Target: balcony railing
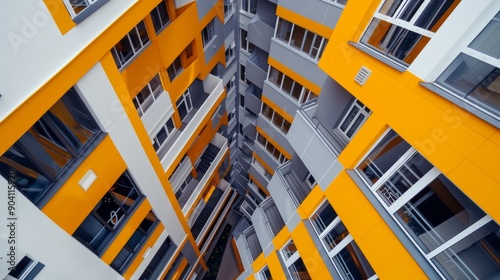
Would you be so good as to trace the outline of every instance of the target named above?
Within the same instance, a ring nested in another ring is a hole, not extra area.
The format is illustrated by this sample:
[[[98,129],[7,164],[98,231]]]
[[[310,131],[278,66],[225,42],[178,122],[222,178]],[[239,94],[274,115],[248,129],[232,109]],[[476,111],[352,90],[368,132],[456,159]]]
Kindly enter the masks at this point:
[[[203,81],[204,92],[209,96],[195,113],[192,118],[175,140],[168,148],[166,151],[161,151],[159,154],[163,168],[166,171],[171,166],[182,150],[182,148],[186,146],[196,130],[202,123],[202,122],[211,109],[219,105],[217,102],[224,92],[223,83],[221,79],[209,74]]]
[[[221,134],[216,134],[210,143],[220,149],[216,156],[205,173],[199,181],[199,183],[195,190],[191,193],[189,198],[185,205],[182,208],[183,214],[186,215],[188,214],[190,209],[193,207],[195,202],[205,188],[216,169],[219,164],[221,163],[226,152],[228,150],[227,139],[220,135]]]
[[[306,167],[317,180],[321,187],[326,187],[338,174],[343,168],[338,159],[339,152],[342,150],[342,145],[334,139],[314,116],[317,105],[315,101],[307,104],[299,109],[287,135],[287,139]]]

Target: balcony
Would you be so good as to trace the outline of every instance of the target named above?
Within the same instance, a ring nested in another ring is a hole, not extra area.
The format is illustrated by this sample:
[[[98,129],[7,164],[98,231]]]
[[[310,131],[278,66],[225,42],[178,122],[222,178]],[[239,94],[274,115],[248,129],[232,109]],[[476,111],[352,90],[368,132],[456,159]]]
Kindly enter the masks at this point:
[[[255,229],[259,242],[261,246],[264,250],[270,246],[272,246],[272,241],[277,234],[281,231],[285,224],[272,198],[269,197],[261,203],[255,210],[252,216],[252,223]]]
[[[344,168],[337,158],[339,153],[342,149],[342,145],[334,138],[328,132],[314,116],[318,106],[314,101],[298,110],[291,127],[287,135],[287,139],[297,154],[323,190],[327,187],[330,183],[340,172]]]
[[[267,73],[268,65],[266,62],[268,57],[268,55],[259,49],[255,49],[248,59],[246,65],[246,78],[255,85],[261,89],[263,88],[264,82],[267,77]]]
[[[253,226],[249,226],[244,230],[240,234],[240,235],[236,237],[236,244],[245,270],[250,267],[254,260],[262,253],[262,249],[257,236],[255,230]],[[237,225],[249,225],[243,221]]]
[[[220,184],[215,188],[210,197],[206,202],[202,200],[198,205],[193,213],[189,219],[188,223],[191,225],[191,229],[193,236],[198,244],[206,235],[210,226],[215,220],[215,218],[221,210],[227,208],[228,201],[229,197],[232,197],[233,191],[228,182],[222,180]]]
[[[279,197],[280,199],[275,201],[277,207],[285,221],[288,221],[296,211],[298,206],[302,203],[311,190],[311,188],[308,183],[303,180],[299,179],[300,178],[296,171],[292,167],[292,162],[287,162],[278,168],[268,185],[268,189],[272,197]],[[297,159],[292,159],[293,161]]]
[[[270,49],[270,42],[271,44],[270,38],[272,38],[274,34],[274,25],[270,25],[264,22],[260,17],[261,16],[257,14],[252,18],[248,24],[248,40],[256,46],[268,53]],[[275,22],[273,18],[273,23]]]
[[[171,166],[182,150],[185,146],[189,146],[189,142],[197,128],[201,125],[206,115],[218,105],[220,97],[224,95],[224,90],[222,80],[219,78],[209,74],[203,82],[202,81],[203,91],[204,91],[196,101],[193,101],[193,108],[189,114],[185,118],[181,130],[177,132],[169,142],[171,143],[163,149],[159,151],[158,155],[161,160],[161,163],[165,171]]]
[[[199,182],[196,187],[192,190],[187,191],[185,190],[179,199],[180,202],[186,200],[186,198],[182,196],[190,196],[186,201],[182,207],[183,214],[187,215],[197,199],[201,195],[209,181],[219,165],[222,163],[224,156],[228,150],[227,139],[220,135],[221,134],[216,134],[203,153],[197,163],[196,168],[198,174],[197,178],[193,178]]]

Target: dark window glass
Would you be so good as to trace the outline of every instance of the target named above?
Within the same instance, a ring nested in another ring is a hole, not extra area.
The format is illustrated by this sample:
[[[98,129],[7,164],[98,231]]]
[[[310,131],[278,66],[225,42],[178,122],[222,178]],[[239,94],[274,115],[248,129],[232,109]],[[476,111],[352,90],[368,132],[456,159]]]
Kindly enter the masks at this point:
[[[36,204],[72,163],[82,156],[85,150],[98,135],[100,130],[74,88],[71,88],[65,95],[26,132],[23,136],[0,157],[0,175],[11,181],[9,173],[15,174],[14,181],[18,190],[22,193],[31,201]]]

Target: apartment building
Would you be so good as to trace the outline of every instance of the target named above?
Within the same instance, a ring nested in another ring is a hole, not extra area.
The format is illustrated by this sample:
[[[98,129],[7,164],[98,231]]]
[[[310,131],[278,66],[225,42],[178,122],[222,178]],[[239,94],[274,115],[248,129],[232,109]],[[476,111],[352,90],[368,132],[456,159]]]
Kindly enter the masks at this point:
[[[238,159],[242,165],[239,182],[248,184],[248,193],[239,210],[245,216],[232,233],[244,270],[237,279],[494,279],[500,278],[500,214],[497,201],[500,178],[495,160],[500,157],[499,60],[500,29],[499,25],[500,5],[498,1],[447,0],[443,1],[339,0],[247,0],[240,10],[240,28],[248,43],[241,38],[240,65],[240,93],[245,99],[240,104],[241,137],[240,147],[244,155]]]
[[[3,62],[0,74],[0,185],[5,186],[0,217],[5,224],[0,232],[0,277],[7,279],[202,279],[210,269],[207,264],[220,236],[230,234],[229,251],[234,250],[240,279],[491,279],[500,278],[500,212],[496,202],[500,181],[496,159],[500,157],[499,111],[500,3],[494,0],[241,0],[237,1],[149,0],[135,1],[77,0],[21,0],[7,3],[1,13]],[[12,251],[17,268],[10,271]]]
[[[229,170],[235,147],[231,137],[236,130],[234,120],[229,122],[227,112],[234,112],[236,88],[227,86],[234,84],[237,70],[234,27],[236,19],[232,3],[224,5],[222,1],[147,0],[143,1],[69,0],[19,0],[4,3],[1,14],[2,51],[0,113],[0,184],[2,188],[2,222],[0,279],[196,279],[207,271],[206,262],[224,228],[237,194],[225,178]],[[15,228],[5,233],[6,225]],[[14,186],[17,192],[7,191]]]

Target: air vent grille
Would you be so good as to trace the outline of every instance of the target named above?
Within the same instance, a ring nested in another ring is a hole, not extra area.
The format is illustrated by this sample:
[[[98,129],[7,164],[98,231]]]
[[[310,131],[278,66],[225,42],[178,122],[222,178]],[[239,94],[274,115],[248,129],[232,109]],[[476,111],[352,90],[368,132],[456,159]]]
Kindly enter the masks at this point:
[[[355,78],[355,81],[358,83],[363,86],[366,82],[370,75],[371,75],[372,71],[364,66],[362,66],[358,72]]]

